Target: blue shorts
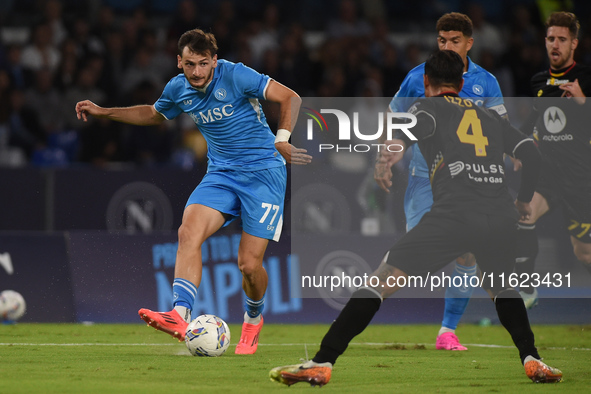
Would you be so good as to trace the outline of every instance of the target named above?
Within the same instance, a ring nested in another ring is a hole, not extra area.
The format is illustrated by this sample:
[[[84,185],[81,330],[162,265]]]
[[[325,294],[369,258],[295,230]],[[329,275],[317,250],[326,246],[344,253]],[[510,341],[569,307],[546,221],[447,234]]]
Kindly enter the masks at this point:
[[[433,196],[429,178],[413,176],[409,174],[408,185],[405,193],[404,202],[404,208],[406,219],[406,230],[408,231],[417,225],[425,213],[429,212],[433,203]]]
[[[243,230],[249,234],[262,238],[278,241],[282,230],[284,205],[287,177],[286,166],[281,166],[257,171],[215,171],[207,173],[188,199],[186,206],[193,204],[199,204],[207,206],[230,216],[224,225],[226,226],[240,215],[242,221]]]

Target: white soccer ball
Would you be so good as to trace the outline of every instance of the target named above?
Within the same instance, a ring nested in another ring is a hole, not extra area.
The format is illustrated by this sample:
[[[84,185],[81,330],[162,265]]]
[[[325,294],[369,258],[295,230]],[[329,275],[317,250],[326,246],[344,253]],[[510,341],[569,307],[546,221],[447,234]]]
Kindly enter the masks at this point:
[[[25,313],[26,309],[26,304],[24,299],[21,294],[15,291],[11,290],[5,290],[0,293],[0,319],[4,321],[16,321],[20,319]]]
[[[195,356],[215,357],[220,356],[228,349],[230,342],[230,331],[225,321],[216,316],[208,314],[204,314],[191,321],[188,326],[185,335],[185,343],[190,353]]]

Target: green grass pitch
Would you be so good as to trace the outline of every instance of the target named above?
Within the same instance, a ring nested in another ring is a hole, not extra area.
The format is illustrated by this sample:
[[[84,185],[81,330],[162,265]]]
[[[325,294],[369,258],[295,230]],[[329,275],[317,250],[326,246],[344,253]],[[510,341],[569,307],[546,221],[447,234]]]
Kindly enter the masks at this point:
[[[258,352],[252,356],[236,356],[234,350],[240,331],[239,325],[230,325],[233,343],[227,353],[218,358],[200,358],[190,356],[184,345],[153,329],[139,324],[117,325],[99,324],[91,325],[69,324],[17,324],[0,326],[0,393],[193,393],[208,390],[219,392],[250,392],[255,393],[278,392],[296,393],[317,390],[324,392],[380,392],[387,393],[438,392],[442,393],[475,392],[587,392],[591,386],[591,326],[533,326],[538,348],[547,363],[564,371],[564,381],[557,384],[535,384],[528,380],[509,336],[501,326],[480,327],[473,325],[461,325],[457,332],[462,342],[470,348],[464,352],[436,351],[433,340],[439,327],[432,325],[370,325],[366,331],[356,338],[334,367],[331,383],[319,389],[302,383],[289,387],[269,381],[268,371],[275,366],[297,363],[308,355],[313,356],[328,325],[264,325]]]

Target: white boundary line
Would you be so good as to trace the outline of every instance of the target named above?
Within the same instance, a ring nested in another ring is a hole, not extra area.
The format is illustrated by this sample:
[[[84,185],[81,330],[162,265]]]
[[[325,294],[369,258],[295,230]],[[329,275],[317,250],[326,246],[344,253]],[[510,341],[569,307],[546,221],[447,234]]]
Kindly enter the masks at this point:
[[[0,346],[66,346],[64,347],[71,346],[174,346],[179,344],[172,343],[170,344],[148,343],[0,343]]]
[[[0,346],[77,346],[147,346],[177,346],[183,343],[171,343],[167,344],[161,343],[0,343]],[[434,345],[422,343],[383,343],[353,342],[348,345],[361,346],[403,346],[407,347],[420,346],[431,347]],[[259,346],[275,346],[279,347],[288,346],[319,346],[319,343],[283,343],[279,344],[259,343]],[[513,349],[513,346],[490,344],[465,344],[466,346],[488,348]],[[561,347],[544,347],[544,349],[553,350],[566,350],[591,351],[591,348],[583,348],[575,347],[571,348]]]

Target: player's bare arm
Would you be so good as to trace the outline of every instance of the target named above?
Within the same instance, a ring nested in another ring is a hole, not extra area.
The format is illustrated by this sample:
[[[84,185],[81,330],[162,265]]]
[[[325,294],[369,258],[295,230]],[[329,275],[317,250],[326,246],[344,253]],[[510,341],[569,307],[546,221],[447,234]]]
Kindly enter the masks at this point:
[[[389,193],[389,189],[392,185],[392,180],[391,182],[392,174],[391,167],[402,159],[407,144],[402,140],[396,139],[384,141],[384,147],[378,155],[374,170],[374,179],[381,189]],[[391,145],[399,145],[403,146],[403,150],[399,152],[390,152],[387,148]]]
[[[98,118],[106,118],[115,121],[142,126],[148,126],[157,125],[161,123],[165,120],[164,116],[157,112],[152,105],[141,105],[129,107],[121,107],[107,108],[101,107],[89,100],[85,100],[77,103],[75,108],[78,120],[88,121],[88,115]]]
[[[278,127],[278,134],[283,133],[282,137],[286,140],[280,141],[276,140],[275,147],[288,163],[293,164],[304,165],[311,162],[312,157],[306,154],[307,150],[303,149],[299,149],[292,145],[288,141],[290,132],[294,129],[301,104],[301,99],[297,93],[283,85],[271,79],[266,92],[266,99],[273,102],[279,103],[280,107],[280,115]]]

